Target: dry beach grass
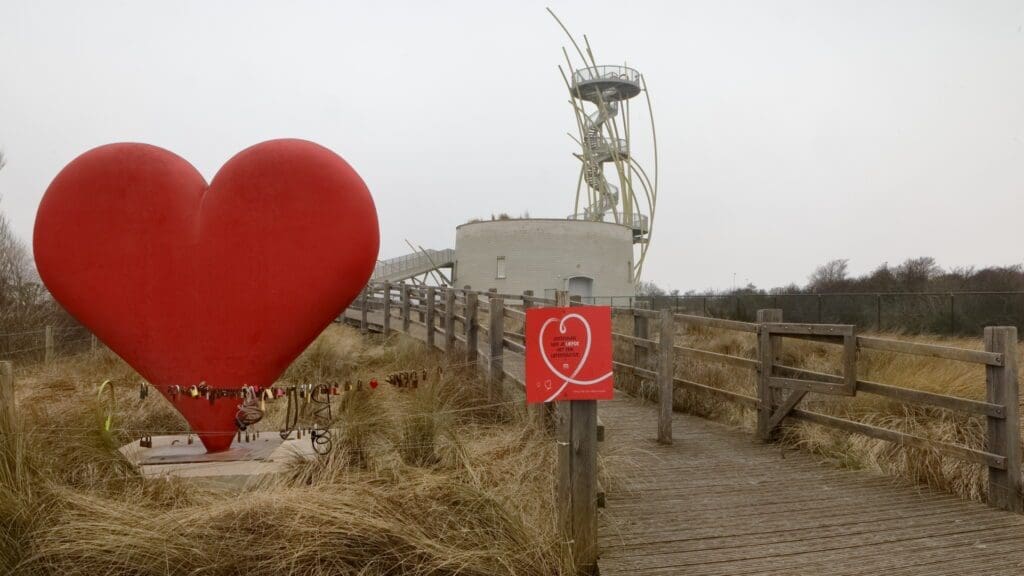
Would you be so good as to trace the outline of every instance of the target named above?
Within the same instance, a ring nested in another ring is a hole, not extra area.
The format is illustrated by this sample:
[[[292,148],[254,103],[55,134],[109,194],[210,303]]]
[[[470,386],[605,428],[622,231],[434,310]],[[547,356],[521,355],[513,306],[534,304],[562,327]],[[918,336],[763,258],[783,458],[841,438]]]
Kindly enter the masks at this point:
[[[559,574],[567,569],[555,537],[553,497],[553,446],[525,423],[513,403],[496,405],[482,396],[475,374],[458,366],[447,366],[441,377],[412,391],[386,387],[342,398],[331,455],[313,462],[294,462],[287,473],[250,488],[225,490],[181,480],[144,480],[120,457],[115,447],[136,437],[139,431],[177,432],[185,425],[168,404],[156,396],[141,401],[135,385],[120,386],[112,436],[100,432],[95,385],[106,377],[139,382],[131,370],[110,353],[70,357],[50,365],[27,367],[18,372],[21,434],[8,434],[11,425],[3,421],[0,453],[0,573],[25,575],[170,574],[210,575],[459,574]],[[328,329],[281,377],[285,382],[364,381],[392,371],[443,367],[446,361],[403,337],[365,341],[352,329],[335,326]],[[263,430],[272,431],[281,418],[280,402],[271,404]]]
[[[140,401],[134,372],[110,352],[70,356],[49,365],[28,365],[18,369],[19,433],[0,417],[0,573],[25,575],[72,574],[318,575],[335,574],[562,574],[572,572],[556,537],[554,510],[554,448],[550,440],[525,423],[521,397],[502,402],[489,401],[474,371],[429,352],[419,342],[400,336],[364,339],[351,329],[332,325],[280,378],[287,383],[367,380],[398,370],[444,368],[440,377],[412,391],[383,386],[372,392],[345,395],[337,404],[334,449],[327,457],[293,463],[286,474],[247,488],[226,490],[181,480],[144,480],[122,459],[116,448],[143,433],[179,433],[185,424],[167,402],[155,396]],[[985,469],[931,453],[799,423],[784,429],[783,445],[809,450],[842,465],[875,470],[905,481],[924,483],[973,499],[985,499]],[[910,408],[881,398],[861,395],[851,399],[810,396],[804,401],[811,409],[968,446],[982,447],[984,421],[938,409]],[[865,350],[857,367],[864,379],[969,398],[984,398],[984,369],[979,366]],[[677,343],[753,359],[757,347],[752,335],[717,330],[678,327]],[[678,376],[754,396],[753,373],[741,369],[695,362],[679,362]],[[676,408],[753,429],[753,412],[702,394],[677,391]],[[787,340],[782,351],[784,364],[825,372],[837,370],[838,350],[829,345]],[[103,434],[99,424],[104,405],[95,397],[96,384],[108,377],[120,381],[113,434]],[[616,486],[608,468],[629,474],[628,454],[602,454],[603,461],[618,460],[601,471],[604,487]],[[283,402],[269,404],[263,431],[273,433],[283,418]],[[901,337],[980,349],[980,339]]]

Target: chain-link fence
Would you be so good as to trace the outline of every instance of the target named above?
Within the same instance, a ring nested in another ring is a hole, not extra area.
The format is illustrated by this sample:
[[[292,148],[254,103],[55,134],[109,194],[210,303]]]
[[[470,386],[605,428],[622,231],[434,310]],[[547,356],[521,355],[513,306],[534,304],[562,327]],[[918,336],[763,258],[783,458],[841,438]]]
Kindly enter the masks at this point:
[[[785,321],[806,323],[856,324],[861,330],[899,331],[911,333],[928,333],[954,335],[978,335],[986,325],[1015,326],[1024,333],[1024,292],[958,292],[954,293],[860,293],[838,294],[766,294],[611,297],[582,298],[585,303],[626,307],[633,306],[655,309],[669,308],[681,313],[754,322],[757,309],[782,308]]]

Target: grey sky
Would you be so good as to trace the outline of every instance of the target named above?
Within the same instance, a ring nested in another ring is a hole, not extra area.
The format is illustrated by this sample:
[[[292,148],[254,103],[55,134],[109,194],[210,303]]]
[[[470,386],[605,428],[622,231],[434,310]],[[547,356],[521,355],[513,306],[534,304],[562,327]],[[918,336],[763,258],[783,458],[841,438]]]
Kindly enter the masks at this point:
[[[1,205],[27,240],[41,194],[58,169],[90,147],[114,141],[143,141],[167,148],[190,160],[209,179],[227,158],[250,144],[276,137],[303,137],[331,147],[355,166],[375,195],[381,222],[383,258],[408,252],[403,239],[438,248],[454,246],[454,226],[498,211],[559,218],[571,212],[578,168],[567,133],[575,126],[558,66],[566,39],[543,8],[550,4],[577,35],[588,34],[599,62],[631,64],[645,73],[654,103],[662,165],[659,210],[645,278],[678,289],[729,288],[734,278],[767,286],[803,281],[814,267],[829,258],[849,258],[854,273],[914,256],[933,255],[943,266],[1021,263],[1024,202],[1024,1],[896,2],[408,2],[55,2],[1,0],[0,5],[0,146],[9,158],[0,178]],[[651,166],[642,145],[639,160]]]

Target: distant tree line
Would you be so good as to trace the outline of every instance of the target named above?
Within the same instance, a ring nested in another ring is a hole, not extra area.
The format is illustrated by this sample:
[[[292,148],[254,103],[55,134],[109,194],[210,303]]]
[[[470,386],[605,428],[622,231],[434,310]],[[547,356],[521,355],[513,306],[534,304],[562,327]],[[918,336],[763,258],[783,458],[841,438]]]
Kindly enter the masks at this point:
[[[74,321],[52,298],[40,280],[28,247],[13,231],[5,214],[0,211],[0,334],[21,336],[24,332],[39,330],[46,325],[61,326],[73,325]],[[0,338],[0,351],[22,347],[21,341],[29,338]],[[4,157],[0,152],[0,170],[4,165]]]
[[[850,276],[847,259],[831,260],[817,267],[803,286],[794,283],[784,286],[765,289],[752,284],[728,290],[699,292],[691,290],[681,294],[678,290],[666,291],[653,282],[640,282],[637,287],[637,294],[641,296],[690,296],[699,294],[732,295],[825,294],[855,293],[986,292],[1003,292],[1024,291],[1024,265],[994,266],[982,268],[969,267],[941,268],[933,257],[909,258],[895,267],[885,262],[870,272],[859,276]]]

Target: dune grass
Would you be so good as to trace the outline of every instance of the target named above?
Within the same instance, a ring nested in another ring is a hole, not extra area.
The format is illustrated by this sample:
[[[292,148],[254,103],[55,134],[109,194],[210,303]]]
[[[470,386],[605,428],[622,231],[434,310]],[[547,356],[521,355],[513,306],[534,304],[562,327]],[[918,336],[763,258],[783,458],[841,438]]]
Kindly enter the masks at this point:
[[[115,450],[143,430],[170,433],[184,430],[184,422],[157,393],[140,401],[136,375],[110,352],[74,356],[52,364],[23,367],[17,373],[20,414],[16,425],[0,420],[0,573],[23,575],[291,575],[500,574],[543,575],[569,573],[571,565],[557,542],[554,516],[554,445],[523,420],[514,402],[496,405],[486,399],[474,371],[447,362],[406,337],[364,339],[351,329],[333,325],[280,377],[285,384],[381,380],[380,388],[335,398],[332,453],[316,460],[291,462],[288,472],[248,488],[220,489],[180,479],[144,479]],[[118,378],[114,432],[102,434],[97,420],[104,405],[95,398],[96,383],[111,377]],[[426,368],[433,376],[416,389],[397,389],[384,384],[381,377],[393,371]],[[283,402],[273,402],[260,428],[269,433],[281,425]]]

